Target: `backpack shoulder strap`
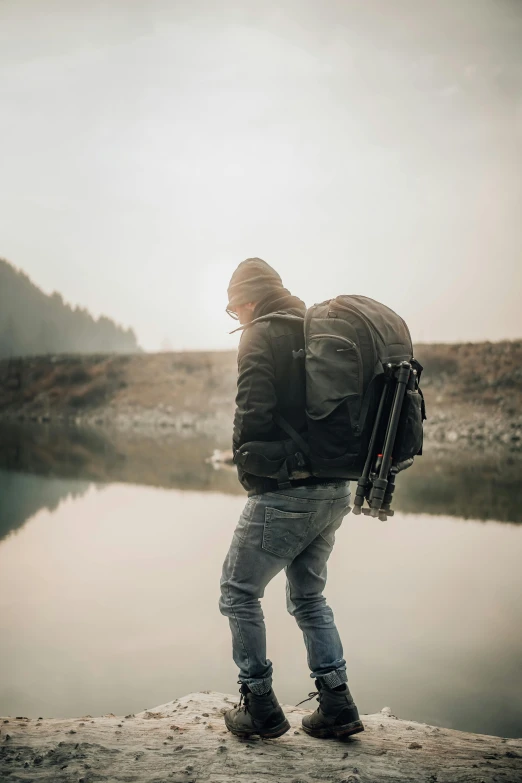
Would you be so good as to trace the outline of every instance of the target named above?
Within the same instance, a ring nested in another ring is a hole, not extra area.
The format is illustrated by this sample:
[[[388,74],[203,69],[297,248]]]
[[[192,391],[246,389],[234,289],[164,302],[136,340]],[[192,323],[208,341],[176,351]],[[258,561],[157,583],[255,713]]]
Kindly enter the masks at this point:
[[[260,322],[269,321],[274,319],[292,321],[298,321],[303,323],[305,317],[290,314],[288,313],[276,311],[259,317],[251,321],[236,328],[228,333],[230,334],[247,329]]]
[[[279,414],[275,413],[273,417],[274,422],[298,445],[304,454],[309,457],[311,453],[309,446],[300,434]]]

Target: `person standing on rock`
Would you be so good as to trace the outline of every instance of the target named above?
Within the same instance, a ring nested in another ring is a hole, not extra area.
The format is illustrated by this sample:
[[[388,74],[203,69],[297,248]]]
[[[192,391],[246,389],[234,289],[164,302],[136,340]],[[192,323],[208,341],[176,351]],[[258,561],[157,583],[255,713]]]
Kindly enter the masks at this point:
[[[223,568],[221,583],[220,612],[229,618],[233,647],[233,659],[239,668],[240,704],[224,715],[227,728],[237,736],[279,737],[291,728],[272,688],[272,664],[266,656],[266,634],[260,600],[268,583],[282,570],[286,571],[287,608],[303,632],[311,675],[316,681],[319,708],[303,720],[303,730],[315,737],[346,736],[365,730],[347,685],[346,663],[332,612],[323,595],[327,573],[327,562],[334,544],[335,533],[350,508],[350,483],[343,479],[322,480],[312,476],[287,482],[283,489],[274,478],[263,478],[247,473],[238,466],[239,480],[248,493],[248,500],[238,522]],[[233,437],[234,456],[245,443],[256,441],[274,443],[288,437],[273,419],[281,415],[298,434],[306,433],[304,345],[303,319],[306,309],[305,303],[285,288],[279,275],[270,265],[257,257],[241,262],[230,279],[227,312],[237,318],[243,327],[238,353],[238,381]]]

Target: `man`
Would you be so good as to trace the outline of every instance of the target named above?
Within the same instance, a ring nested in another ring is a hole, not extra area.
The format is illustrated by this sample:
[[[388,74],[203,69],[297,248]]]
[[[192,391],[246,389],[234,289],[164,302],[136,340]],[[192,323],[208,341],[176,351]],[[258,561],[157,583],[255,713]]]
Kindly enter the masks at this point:
[[[311,476],[291,482],[283,489],[276,480],[250,475],[238,467],[239,480],[248,492],[248,500],[239,520],[222,570],[220,610],[229,620],[232,635],[234,660],[238,667],[241,698],[239,706],[225,713],[226,727],[237,736],[279,737],[291,728],[272,689],[272,664],[266,656],[265,624],[260,604],[266,585],[284,568],[287,578],[287,608],[303,632],[311,675],[316,681],[319,709],[303,719],[303,730],[316,737],[345,736],[364,730],[347,685],[346,666],[341,643],[332,612],[323,595],[327,571],[326,564],[334,544],[335,532],[348,512],[350,498],[349,483],[344,480],[320,480]],[[306,305],[286,289],[276,271],[261,259],[253,258],[242,262],[233,274],[228,289],[228,312],[235,314],[244,326],[238,352],[238,384],[233,439],[234,456],[243,444],[255,441],[279,441],[288,437],[273,420],[281,415],[298,434],[306,433],[303,317]]]

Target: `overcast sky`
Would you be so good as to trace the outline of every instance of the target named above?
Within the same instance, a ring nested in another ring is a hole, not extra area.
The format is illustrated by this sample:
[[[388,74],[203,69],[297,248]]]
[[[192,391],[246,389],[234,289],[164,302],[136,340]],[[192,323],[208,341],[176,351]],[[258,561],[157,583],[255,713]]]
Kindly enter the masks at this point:
[[[59,291],[67,301],[134,327],[143,348],[157,351],[167,337],[174,349],[236,347],[238,337],[227,335],[233,324],[224,314],[227,284],[235,265],[248,256],[261,256],[279,271],[286,285],[309,304],[343,293],[361,293],[384,301],[409,321],[414,341],[494,340],[522,336],[522,2],[513,0],[149,0],[0,0],[0,254],[25,271],[45,292]]]

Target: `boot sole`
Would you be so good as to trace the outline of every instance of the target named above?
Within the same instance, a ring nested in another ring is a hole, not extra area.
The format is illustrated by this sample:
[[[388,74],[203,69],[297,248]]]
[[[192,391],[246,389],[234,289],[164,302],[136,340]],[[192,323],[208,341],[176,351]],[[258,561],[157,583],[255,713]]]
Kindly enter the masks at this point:
[[[360,720],[340,726],[334,727],[327,727],[319,729],[311,729],[303,724],[302,727],[305,732],[311,736],[318,738],[339,737],[346,737],[364,731],[364,727],[361,721]]]
[[[244,732],[238,731],[230,727],[225,720],[226,727],[231,733],[240,738],[247,738],[254,735],[258,735],[262,738],[278,738],[287,732],[291,727],[289,722],[285,719],[281,724],[268,731],[262,731]]]

